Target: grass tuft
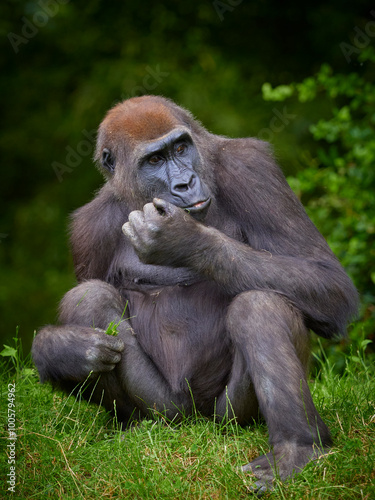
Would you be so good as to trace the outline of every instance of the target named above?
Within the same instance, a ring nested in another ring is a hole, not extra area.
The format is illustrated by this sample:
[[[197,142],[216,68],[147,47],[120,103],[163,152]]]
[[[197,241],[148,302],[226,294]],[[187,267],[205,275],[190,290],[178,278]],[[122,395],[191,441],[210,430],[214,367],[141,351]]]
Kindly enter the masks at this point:
[[[55,392],[47,385],[39,385],[37,374],[29,358],[22,359],[20,344],[16,336],[14,349],[8,346],[1,354],[1,420],[2,424],[0,468],[4,479],[9,472],[7,451],[8,433],[7,425],[8,383],[16,383],[16,474],[15,499],[97,499],[234,499],[249,498],[253,482],[251,476],[239,472],[239,466],[268,451],[268,436],[266,426],[261,424],[243,428],[234,421],[216,423],[201,416],[197,412],[178,423],[168,422],[161,416],[137,423],[126,431],[120,431],[116,423],[105,410],[81,399]],[[295,478],[285,483],[277,482],[274,493],[266,493],[263,498],[282,499],[357,499],[369,500],[375,498],[375,387],[374,366],[366,360],[364,344],[361,349],[346,358],[344,374],[339,377],[321,349],[316,356],[319,369],[311,387],[316,406],[332,431],[334,446],[329,454],[310,464]],[[10,494],[4,480],[0,487],[0,497]]]

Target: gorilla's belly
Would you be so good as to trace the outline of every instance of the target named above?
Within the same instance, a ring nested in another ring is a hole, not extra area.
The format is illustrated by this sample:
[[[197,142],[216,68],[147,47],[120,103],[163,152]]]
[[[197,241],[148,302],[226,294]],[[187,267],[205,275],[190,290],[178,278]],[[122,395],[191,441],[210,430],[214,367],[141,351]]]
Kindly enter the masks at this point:
[[[128,292],[129,310],[126,314],[130,321],[139,343],[169,384],[173,392],[181,398],[185,394],[190,400],[192,392],[196,406],[205,406],[224,390],[228,378],[232,360],[231,342],[227,337],[225,327],[225,316],[230,299],[218,291],[217,286],[211,283],[203,282],[185,287],[180,286],[166,287],[144,292]]]

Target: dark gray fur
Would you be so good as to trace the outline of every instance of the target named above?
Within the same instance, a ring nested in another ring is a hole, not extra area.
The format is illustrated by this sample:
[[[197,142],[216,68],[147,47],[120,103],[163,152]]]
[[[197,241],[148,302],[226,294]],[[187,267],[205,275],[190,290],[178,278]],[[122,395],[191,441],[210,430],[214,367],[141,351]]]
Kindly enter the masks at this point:
[[[187,129],[196,148],[193,165],[184,164],[181,168],[192,168],[213,199],[207,214],[201,222],[173,204],[164,202],[165,213],[156,210],[158,203],[141,191],[142,171],[137,169],[143,158],[143,142],[132,143],[125,134],[121,145],[108,135],[106,126],[100,129],[97,151],[98,159],[102,151],[116,166],[113,176],[106,174],[107,182],[95,198],[73,214],[71,241],[78,285],[66,294],[60,305],[60,326],[46,326],[35,336],[33,356],[42,381],[49,381],[69,391],[91,376],[85,394],[111,411],[115,400],[118,419],[126,423],[132,418],[141,418],[156,410],[170,418],[191,412],[193,405],[206,416],[233,417],[233,412],[241,424],[249,423],[261,413],[268,424],[272,452],[267,456],[260,457],[243,469],[253,471],[258,478],[258,488],[266,488],[273,482],[275,465],[282,478],[290,476],[330,445],[330,436],[313,403],[306,379],[309,351],[309,329],[326,338],[344,334],[346,325],[357,310],[357,293],[345,272],[291,190],[264,143],[253,139],[230,139],[210,134],[183,109],[163,98],[148,97],[132,100],[136,107],[139,102],[162,105],[176,118],[176,125]],[[111,321],[120,322],[118,337],[107,336],[104,331]],[[124,186],[124,168],[131,183]]]

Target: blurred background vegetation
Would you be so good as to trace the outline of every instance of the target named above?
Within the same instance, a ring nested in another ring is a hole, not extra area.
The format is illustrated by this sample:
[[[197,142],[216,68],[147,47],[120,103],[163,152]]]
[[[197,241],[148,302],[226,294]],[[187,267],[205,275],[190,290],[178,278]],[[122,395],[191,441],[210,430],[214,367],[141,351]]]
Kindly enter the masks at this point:
[[[0,310],[0,343],[9,343],[18,327],[26,352],[30,347],[34,331],[41,325],[55,321],[57,305],[62,296],[75,282],[67,235],[68,213],[90,200],[103,181],[91,162],[96,129],[107,109],[123,98],[149,93],[165,95],[192,111],[211,132],[232,136],[255,136],[272,142],[279,161],[293,188],[305,205],[310,215],[348,271],[360,291],[362,302],[360,321],[349,329],[355,346],[374,339],[375,321],[375,189],[375,96],[374,87],[375,7],[366,1],[330,0],[312,2],[224,0],[115,2],[72,0],[6,0],[0,4],[1,115]],[[348,348],[345,341],[330,348],[330,355],[340,363],[340,353]]]

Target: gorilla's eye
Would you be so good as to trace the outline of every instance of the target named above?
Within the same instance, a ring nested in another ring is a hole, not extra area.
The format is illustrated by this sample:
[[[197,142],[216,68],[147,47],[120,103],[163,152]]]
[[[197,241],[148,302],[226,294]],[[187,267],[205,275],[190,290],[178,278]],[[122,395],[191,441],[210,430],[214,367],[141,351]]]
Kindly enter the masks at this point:
[[[181,155],[182,154],[186,151],[187,147],[187,145],[185,144],[180,144],[177,148],[176,150],[177,154]]]
[[[148,162],[153,165],[156,165],[163,161],[163,158],[160,156],[158,155],[154,155],[149,158]]]
[[[113,174],[115,169],[115,160],[110,150],[106,148],[104,148],[102,152],[102,164],[104,168],[108,170],[111,174]]]

